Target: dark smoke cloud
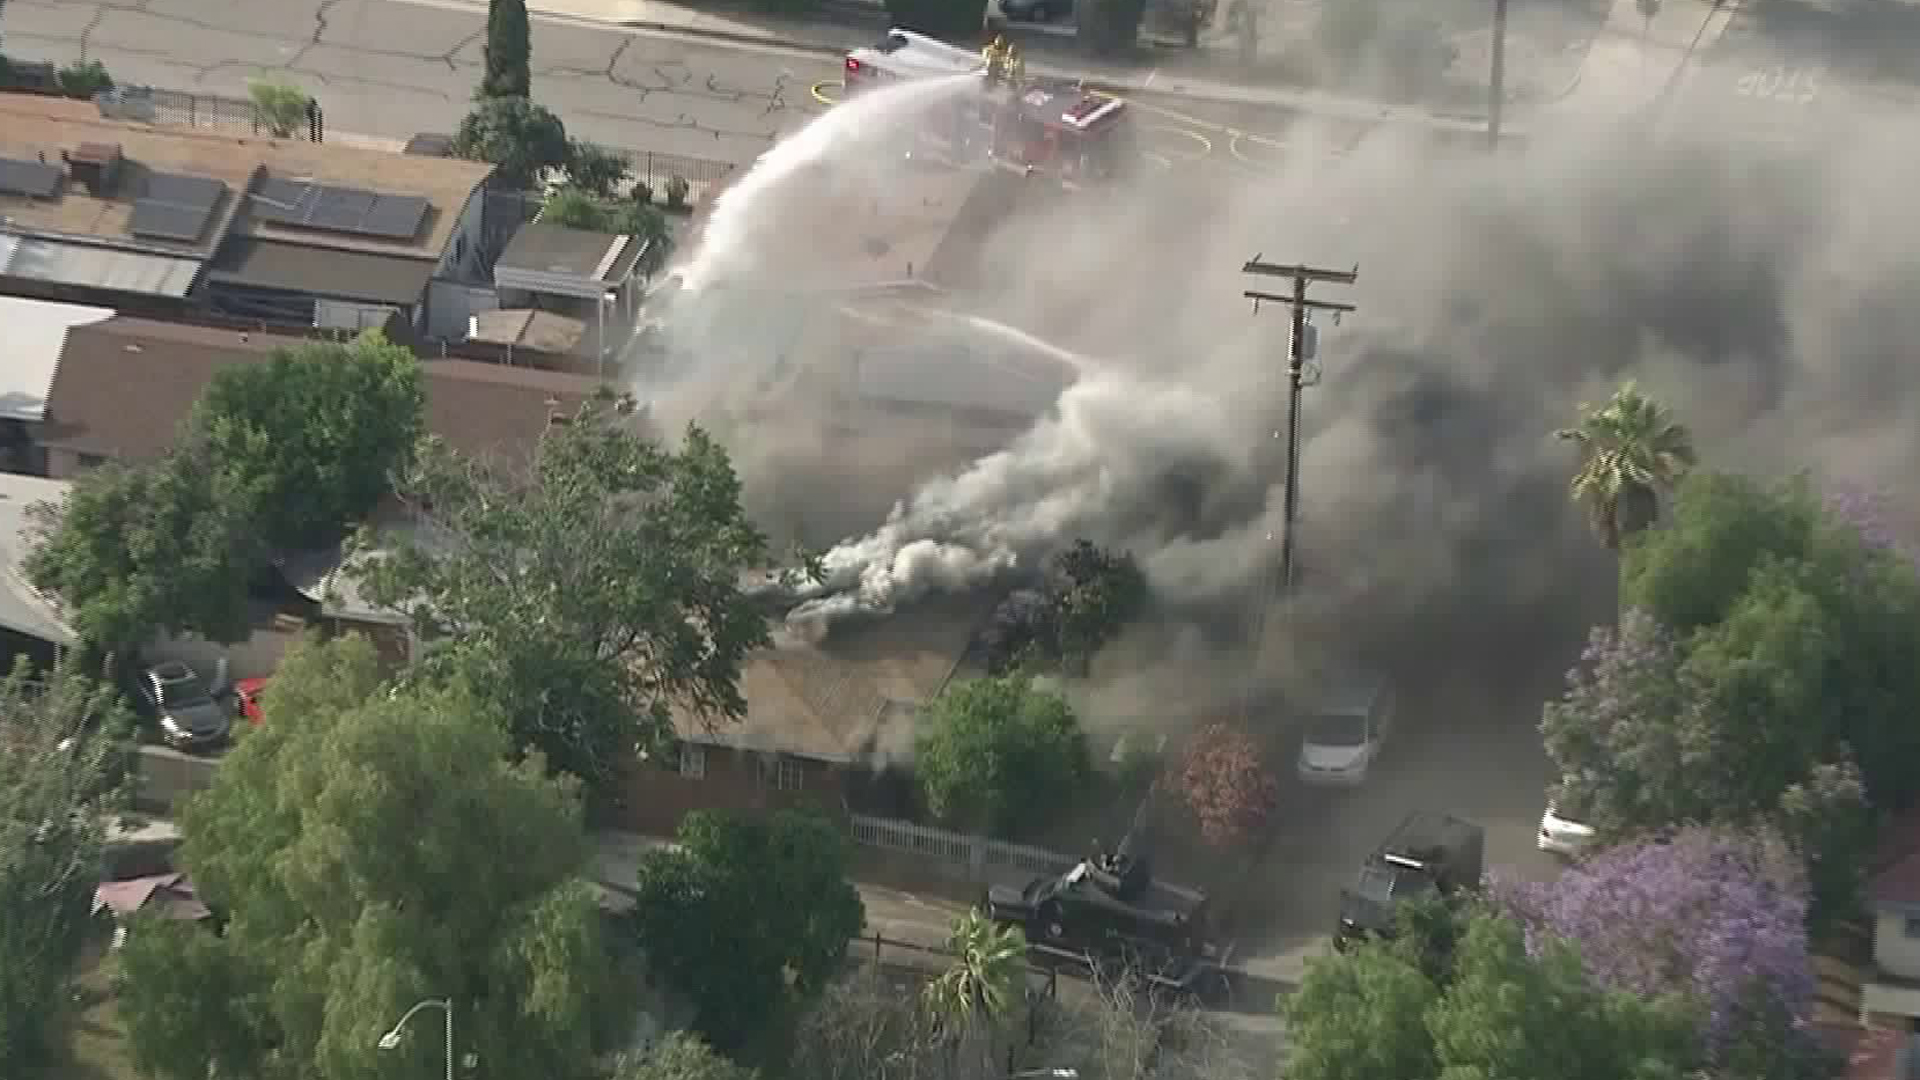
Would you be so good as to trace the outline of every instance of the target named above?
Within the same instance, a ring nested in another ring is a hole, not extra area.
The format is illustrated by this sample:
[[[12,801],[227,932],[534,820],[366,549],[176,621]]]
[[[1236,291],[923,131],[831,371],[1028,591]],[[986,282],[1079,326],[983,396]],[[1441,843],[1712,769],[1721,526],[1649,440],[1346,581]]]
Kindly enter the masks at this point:
[[[1276,549],[1286,312],[1252,314],[1239,298],[1247,257],[1361,267],[1358,287],[1324,290],[1361,306],[1340,328],[1322,324],[1321,382],[1307,392],[1302,494],[1304,590],[1313,604],[1267,642],[1255,670],[1286,671],[1308,637],[1326,654],[1463,668],[1492,677],[1529,654],[1558,661],[1611,599],[1610,566],[1565,495],[1570,453],[1550,433],[1630,375],[1673,404],[1694,428],[1709,465],[1762,471],[1806,468],[1869,486],[1905,488],[1920,429],[1920,368],[1910,357],[1920,324],[1920,223],[1911,207],[1912,121],[1860,105],[1789,153],[1743,141],[1726,115],[1677,116],[1662,126],[1537,123],[1528,152],[1493,159],[1402,132],[1379,132],[1338,163],[1311,152],[1312,129],[1297,130],[1298,164],[1271,178],[1230,188],[1220,177],[1163,179],[1003,223],[981,246],[984,284],[954,302],[1105,360],[1045,418],[1002,451],[929,478],[910,424],[854,456],[789,454],[794,435],[831,426],[801,408],[732,431],[752,487],[831,503],[861,502],[867,530],[830,555],[829,604],[880,609],[1033,565],[1065,540],[1084,535],[1138,552],[1168,617],[1121,646],[1137,662],[1105,683],[1135,711],[1237,700],[1246,668],[1245,615],[1265,603]],[[884,522],[875,504],[900,502]]]

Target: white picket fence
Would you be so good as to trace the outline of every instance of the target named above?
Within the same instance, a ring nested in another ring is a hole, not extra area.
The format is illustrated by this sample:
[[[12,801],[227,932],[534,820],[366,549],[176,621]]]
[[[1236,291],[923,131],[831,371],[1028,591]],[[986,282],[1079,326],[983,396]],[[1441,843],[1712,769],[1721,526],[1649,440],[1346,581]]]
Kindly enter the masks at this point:
[[[885,850],[905,853],[938,862],[948,869],[963,872],[975,880],[985,881],[997,870],[1010,870],[1033,874],[1054,874],[1070,869],[1079,859],[1036,847],[993,840],[983,837],[887,818],[857,815],[851,815],[852,836],[856,843]]]

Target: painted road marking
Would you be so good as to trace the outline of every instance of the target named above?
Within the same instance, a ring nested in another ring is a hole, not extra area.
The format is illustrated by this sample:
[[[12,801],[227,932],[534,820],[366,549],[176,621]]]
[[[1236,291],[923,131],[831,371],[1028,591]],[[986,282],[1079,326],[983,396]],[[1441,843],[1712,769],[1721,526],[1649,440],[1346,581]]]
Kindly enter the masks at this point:
[[[810,87],[811,95],[816,101],[824,106],[831,107],[837,104],[842,100],[838,95],[842,88],[840,82],[828,80],[815,83]]]
[[[1212,141],[1202,134],[1184,128],[1161,124],[1145,125],[1144,130],[1151,131],[1168,132],[1191,140],[1198,145],[1198,152],[1178,154],[1180,160],[1197,160],[1212,155],[1214,148]]]

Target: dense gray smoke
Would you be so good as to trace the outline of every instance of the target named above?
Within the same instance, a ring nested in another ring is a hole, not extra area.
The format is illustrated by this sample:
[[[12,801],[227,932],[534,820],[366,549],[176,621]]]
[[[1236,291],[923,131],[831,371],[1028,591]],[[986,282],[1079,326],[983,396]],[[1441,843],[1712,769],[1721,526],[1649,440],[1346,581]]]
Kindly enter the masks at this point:
[[[1314,152],[1312,128],[1299,128],[1289,164],[1263,180],[1171,176],[1004,221],[980,244],[978,286],[951,301],[1106,361],[1062,396],[1056,410],[999,450],[928,476],[915,423],[883,438],[869,428],[812,458],[791,452],[798,433],[832,428],[817,411],[762,412],[730,431],[757,508],[777,523],[857,501],[872,523],[878,506],[898,501],[882,524],[831,547],[807,613],[884,612],[932,591],[965,589],[1025,569],[1078,535],[1135,550],[1166,610],[1194,617],[1138,652],[1170,665],[1218,652],[1217,617],[1266,604],[1277,545],[1287,312],[1275,307],[1254,316],[1240,297],[1247,258],[1361,267],[1358,286],[1314,291],[1360,305],[1338,328],[1323,319],[1317,384],[1307,391],[1302,473],[1302,589],[1343,625],[1347,648],[1456,664],[1469,653],[1492,669],[1576,635],[1608,599],[1608,564],[1565,494],[1571,456],[1550,434],[1629,374],[1672,403],[1694,429],[1709,465],[1758,470],[1809,469],[1865,486],[1903,485],[1920,447],[1920,369],[1908,356],[1920,324],[1920,225],[1905,178],[1920,152],[1911,120],[1858,103],[1787,146],[1747,141],[1723,115],[1671,116],[1657,132],[1643,119],[1617,128],[1541,124],[1526,152],[1492,158],[1403,132],[1380,131],[1339,161]],[[1194,683],[1162,677],[1157,694],[1190,705]]]

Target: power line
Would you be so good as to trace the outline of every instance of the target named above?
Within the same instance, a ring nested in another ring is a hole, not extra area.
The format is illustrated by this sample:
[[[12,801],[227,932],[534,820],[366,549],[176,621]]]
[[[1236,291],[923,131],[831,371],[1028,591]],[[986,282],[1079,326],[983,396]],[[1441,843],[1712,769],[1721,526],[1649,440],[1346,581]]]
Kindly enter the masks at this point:
[[[1356,310],[1352,304],[1307,299],[1308,285],[1318,283],[1354,285],[1358,276],[1358,266],[1346,271],[1319,268],[1303,264],[1274,264],[1263,262],[1259,254],[1243,265],[1243,273],[1292,279],[1291,295],[1281,295],[1255,290],[1245,290],[1242,295],[1254,301],[1256,310],[1262,301],[1286,304],[1291,307],[1291,328],[1288,367],[1289,388],[1282,547],[1279,575],[1280,588],[1290,594],[1294,583],[1293,568],[1297,533],[1301,398],[1305,383],[1305,363],[1313,350],[1308,340],[1308,316],[1311,311],[1328,311],[1338,315]]]

